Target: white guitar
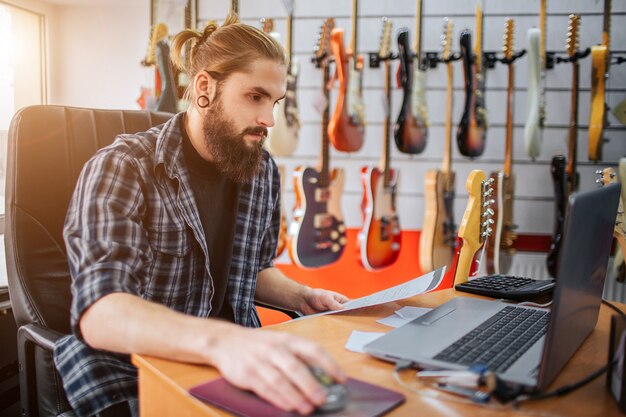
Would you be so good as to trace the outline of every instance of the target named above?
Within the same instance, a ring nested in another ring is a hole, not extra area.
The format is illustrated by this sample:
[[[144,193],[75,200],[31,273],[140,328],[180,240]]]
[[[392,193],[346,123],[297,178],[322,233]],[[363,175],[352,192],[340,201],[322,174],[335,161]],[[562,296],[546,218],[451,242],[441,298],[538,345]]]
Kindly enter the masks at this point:
[[[274,156],[288,156],[294,153],[298,144],[298,134],[300,126],[296,96],[296,89],[299,70],[299,65],[297,60],[293,55],[292,45],[293,23],[293,0],[285,0],[284,3],[288,13],[287,21],[286,42],[285,46],[288,56],[288,66],[286,94],[285,99],[280,101],[274,108],[274,115],[275,125],[269,130],[266,142],[266,146],[269,152]],[[276,38],[277,34],[271,33]]]
[[[541,62],[540,51],[540,30],[536,28],[530,28],[527,33],[527,50],[529,66],[529,81],[527,93],[528,105],[528,114],[524,132],[524,144],[526,154],[534,160],[539,155],[541,146],[541,119],[540,100],[541,102],[540,87]]]

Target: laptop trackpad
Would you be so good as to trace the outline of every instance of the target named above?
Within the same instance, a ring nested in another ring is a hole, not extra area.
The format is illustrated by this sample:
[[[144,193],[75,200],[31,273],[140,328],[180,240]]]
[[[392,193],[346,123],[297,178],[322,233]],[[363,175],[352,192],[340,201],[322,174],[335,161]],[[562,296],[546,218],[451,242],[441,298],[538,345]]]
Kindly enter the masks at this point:
[[[423,316],[419,323],[425,326],[428,326],[433,324],[439,320],[455,311],[457,307],[451,306],[447,307],[444,307],[434,310],[430,313]]]

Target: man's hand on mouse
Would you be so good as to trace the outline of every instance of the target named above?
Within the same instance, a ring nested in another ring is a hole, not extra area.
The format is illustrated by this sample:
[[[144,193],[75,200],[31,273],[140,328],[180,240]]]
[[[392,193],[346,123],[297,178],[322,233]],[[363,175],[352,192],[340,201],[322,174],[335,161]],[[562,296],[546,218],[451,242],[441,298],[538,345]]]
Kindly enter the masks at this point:
[[[272,404],[287,411],[295,411],[301,414],[309,414],[326,401],[324,391],[308,367],[313,366],[320,368],[339,383],[345,383],[348,378],[332,357],[318,344],[296,336],[281,332],[243,328],[234,326],[215,338],[215,342],[207,349],[207,361],[218,369],[224,378],[237,387],[251,391]]]
[[[304,287],[304,291],[298,311],[306,315],[317,313],[330,310],[339,310],[343,309],[343,304],[350,300],[345,296],[336,292],[323,289]]]

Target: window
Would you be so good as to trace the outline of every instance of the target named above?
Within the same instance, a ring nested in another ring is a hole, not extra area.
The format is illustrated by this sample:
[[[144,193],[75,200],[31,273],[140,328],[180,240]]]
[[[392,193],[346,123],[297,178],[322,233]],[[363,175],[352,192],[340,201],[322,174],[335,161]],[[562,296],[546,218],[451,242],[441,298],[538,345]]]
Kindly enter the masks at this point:
[[[15,111],[28,105],[43,104],[47,101],[46,94],[44,24],[44,16],[0,1],[0,233],[4,234],[5,191],[6,171],[7,140],[9,125]],[[0,258],[0,286],[6,286],[6,273],[5,258],[3,254]],[[4,239],[0,239],[0,254],[4,253]]]

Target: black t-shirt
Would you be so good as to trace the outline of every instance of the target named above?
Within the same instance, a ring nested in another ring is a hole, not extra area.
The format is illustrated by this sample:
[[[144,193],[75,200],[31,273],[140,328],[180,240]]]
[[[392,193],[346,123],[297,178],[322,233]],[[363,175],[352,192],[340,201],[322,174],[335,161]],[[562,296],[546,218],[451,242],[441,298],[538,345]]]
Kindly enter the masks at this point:
[[[228,301],[227,289],[235,228],[237,208],[239,193],[239,185],[222,176],[214,164],[202,158],[193,146],[184,128],[184,118],[181,118],[181,129],[183,141],[183,151],[185,160],[190,176],[191,184],[207,244],[208,249],[210,273],[213,280],[214,290],[212,301],[211,317],[217,317],[234,322],[233,310]]]

